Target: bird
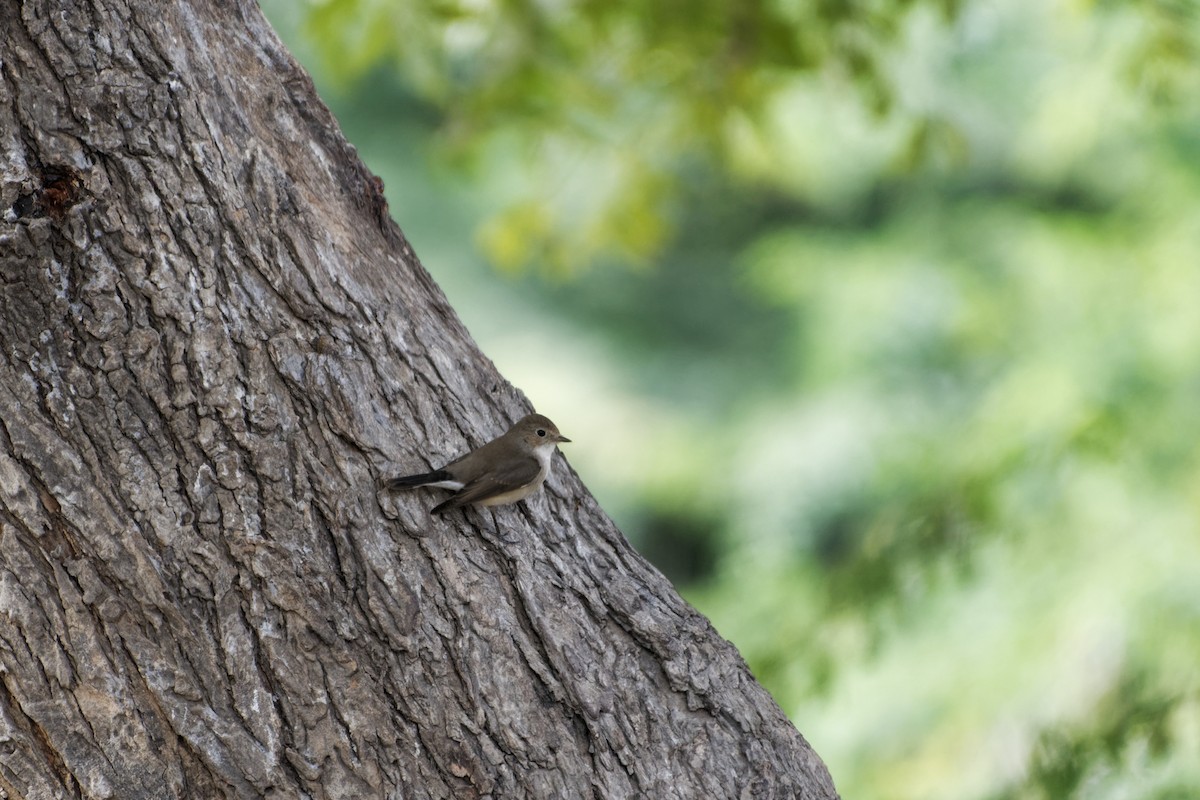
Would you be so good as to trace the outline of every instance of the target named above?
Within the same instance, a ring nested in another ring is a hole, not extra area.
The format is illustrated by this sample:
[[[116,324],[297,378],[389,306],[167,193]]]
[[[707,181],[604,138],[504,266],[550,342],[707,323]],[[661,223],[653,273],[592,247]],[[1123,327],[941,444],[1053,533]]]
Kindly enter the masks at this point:
[[[447,511],[467,505],[488,506],[504,505],[522,500],[540,488],[548,474],[553,453],[558,444],[570,442],[546,416],[534,413],[521,418],[507,432],[472,451],[431,472],[391,478],[383,482],[383,488],[392,491],[428,486],[456,490],[455,494],[433,508],[431,513],[440,515]]]

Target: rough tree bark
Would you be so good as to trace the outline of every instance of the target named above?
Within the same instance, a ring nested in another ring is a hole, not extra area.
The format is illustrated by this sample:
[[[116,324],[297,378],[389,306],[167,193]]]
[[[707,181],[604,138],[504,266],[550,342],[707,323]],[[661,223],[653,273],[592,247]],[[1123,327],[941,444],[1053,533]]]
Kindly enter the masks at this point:
[[[0,1],[0,121],[4,166],[0,182],[0,664],[0,798],[450,798],[464,797],[835,798],[827,770],[729,645],[626,543],[560,458],[544,494],[496,515],[429,518],[427,496],[376,494],[378,476],[425,467],[493,436],[530,407],[482,356],[389,217],[380,187],[343,138],[307,79],[249,0]]]

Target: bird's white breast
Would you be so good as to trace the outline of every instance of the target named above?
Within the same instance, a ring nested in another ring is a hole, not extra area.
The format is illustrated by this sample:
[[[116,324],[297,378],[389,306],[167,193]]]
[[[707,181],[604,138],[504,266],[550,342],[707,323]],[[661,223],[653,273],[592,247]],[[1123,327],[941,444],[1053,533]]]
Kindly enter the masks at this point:
[[[551,443],[534,448],[534,454],[540,465],[540,470],[536,482],[540,482],[545,479],[549,471],[551,462],[555,448],[554,444]]]

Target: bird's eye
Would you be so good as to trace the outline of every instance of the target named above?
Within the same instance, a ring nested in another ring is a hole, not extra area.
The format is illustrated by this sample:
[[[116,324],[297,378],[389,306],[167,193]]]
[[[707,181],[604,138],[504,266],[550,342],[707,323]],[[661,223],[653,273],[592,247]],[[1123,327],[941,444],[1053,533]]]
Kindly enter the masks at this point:
[[[536,432],[539,437],[545,437],[547,432],[543,429],[538,429]]]

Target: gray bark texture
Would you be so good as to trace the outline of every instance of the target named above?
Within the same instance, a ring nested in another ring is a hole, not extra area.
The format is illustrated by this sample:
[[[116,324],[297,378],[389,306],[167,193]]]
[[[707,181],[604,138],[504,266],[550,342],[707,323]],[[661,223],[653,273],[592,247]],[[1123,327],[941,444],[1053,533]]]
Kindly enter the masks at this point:
[[[301,71],[250,0],[101,0],[70,2],[0,0],[0,479],[0,799],[60,798],[835,798],[824,765],[727,643],[625,541],[560,457],[543,493],[490,515],[469,511],[431,518],[431,494],[380,495],[378,478],[427,469],[501,432],[530,407],[479,351],[386,212],[381,185],[363,166]]]

